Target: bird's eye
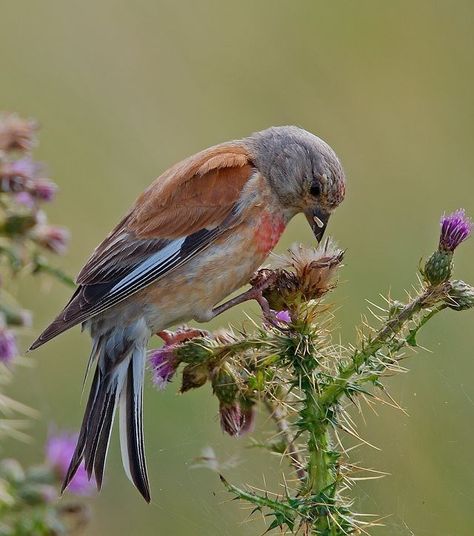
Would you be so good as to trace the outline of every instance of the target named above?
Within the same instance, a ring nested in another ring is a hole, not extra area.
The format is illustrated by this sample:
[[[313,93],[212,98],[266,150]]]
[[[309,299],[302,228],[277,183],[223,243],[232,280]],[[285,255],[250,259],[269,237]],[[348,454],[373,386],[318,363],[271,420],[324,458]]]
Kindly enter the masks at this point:
[[[318,181],[314,181],[311,186],[310,190],[310,194],[314,197],[319,197],[321,194],[321,186],[319,182]]]

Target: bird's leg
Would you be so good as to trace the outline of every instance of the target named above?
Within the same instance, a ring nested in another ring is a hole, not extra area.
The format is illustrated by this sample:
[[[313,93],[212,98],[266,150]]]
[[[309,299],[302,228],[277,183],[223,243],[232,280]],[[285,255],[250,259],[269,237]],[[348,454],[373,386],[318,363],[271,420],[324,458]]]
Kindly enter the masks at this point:
[[[271,322],[274,320],[274,315],[266,299],[263,295],[263,291],[271,285],[276,277],[276,274],[272,273],[261,280],[256,282],[249,290],[212,309],[210,318],[213,318],[235,306],[249,300],[256,300],[259,304],[265,317]]]

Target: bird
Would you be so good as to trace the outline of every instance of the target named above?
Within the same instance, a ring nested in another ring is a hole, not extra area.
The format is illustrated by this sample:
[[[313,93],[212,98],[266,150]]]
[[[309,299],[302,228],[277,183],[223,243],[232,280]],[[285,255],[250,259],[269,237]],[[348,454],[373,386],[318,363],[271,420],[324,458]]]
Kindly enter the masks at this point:
[[[220,305],[225,298],[246,284],[272,251],[290,220],[299,212],[305,215],[317,241],[321,241],[330,216],[345,197],[345,175],[340,161],[333,149],[319,137],[297,126],[276,126],[254,133],[248,137],[215,145],[180,161],[162,174],[139,196],[129,211],[103,241],[97,246],[77,277],[77,288],[62,311],[31,345],[31,351],[79,323],[90,334],[93,344],[86,371],[96,365],[76,447],[62,487],[63,493],[82,463],[100,491],[115,412],[119,412],[119,430],[122,460],[127,476],[148,503],[151,499],[143,436],[143,391],[148,340],[154,335],[177,323],[191,321],[206,322],[238,303],[255,298],[268,313],[268,304],[258,289],[253,288]]]

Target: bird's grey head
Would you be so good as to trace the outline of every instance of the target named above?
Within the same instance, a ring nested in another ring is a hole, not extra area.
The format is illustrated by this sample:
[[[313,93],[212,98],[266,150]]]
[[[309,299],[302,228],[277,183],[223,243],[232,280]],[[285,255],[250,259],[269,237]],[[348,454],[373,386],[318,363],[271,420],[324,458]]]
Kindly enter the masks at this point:
[[[256,167],[265,177],[285,210],[292,214],[304,212],[318,240],[322,237],[331,212],[342,202],[345,192],[345,179],[342,166],[336,154],[328,144],[313,134],[295,126],[284,126],[270,128],[252,135],[247,141]]]

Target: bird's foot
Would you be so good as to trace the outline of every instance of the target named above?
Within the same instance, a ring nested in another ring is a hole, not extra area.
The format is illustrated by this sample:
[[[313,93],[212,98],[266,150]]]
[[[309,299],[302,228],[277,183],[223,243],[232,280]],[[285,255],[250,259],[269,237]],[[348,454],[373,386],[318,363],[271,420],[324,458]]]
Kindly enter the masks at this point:
[[[155,333],[161,337],[166,345],[170,345],[179,344],[185,342],[194,338],[201,337],[209,336],[211,334],[205,330],[201,330],[194,328],[189,328],[184,326],[174,331],[165,330]]]
[[[270,308],[267,300],[263,295],[263,293],[274,281],[276,277],[276,273],[268,271],[268,274],[261,274],[251,282],[252,286],[249,290],[229,300],[223,304],[217,307],[212,310],[212,317],[214,317],[237,305],[250,300],[254,300],[258,302],[262,310],[264,317],[273,323],[275,319],[275,314]]]

